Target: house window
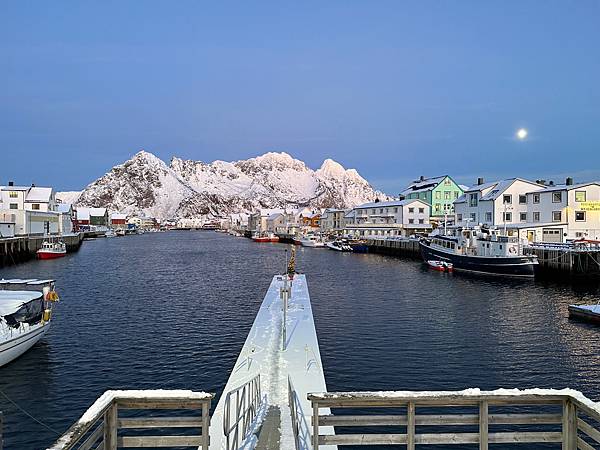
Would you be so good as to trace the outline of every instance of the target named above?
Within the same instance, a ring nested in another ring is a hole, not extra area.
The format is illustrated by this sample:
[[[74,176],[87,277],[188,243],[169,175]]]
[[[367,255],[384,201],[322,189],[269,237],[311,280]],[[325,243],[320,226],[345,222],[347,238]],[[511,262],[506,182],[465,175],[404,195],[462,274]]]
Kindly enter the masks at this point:
[[[419,224],[424,224],[424,219],[419,219]]]
[[[394,213],[397,213],[398,212],[398,208],[396,206],[394,209]]]
[[[473,194],[469,194],[469,206],[472,207],[476,207],[478,203],[477,198],[477,193]]]
[[[424,212],[424,208],[420,208],[418,209],[419,213],[423,214]]]
[[[522,222],[526,222],[527,220],[527,213],[525,212],[521,212],[520,215],[520,221]]]
[[[457,221],[462,221],[462,214],[457,214]]]
[[[470,219],[473,221],[477,220],[476,219],[476,213],[470,213]]]
[[[504,212],[503,215],[503,221],[506,222],[511,222],[512,220],[512,213],[510,212]]]
[[[32,210],[38,210],[40,209],[40,205],[38,204],[32,204]]]
[[[444,191],[444,199],[446,200],[450,200],[450,198],[451,192],[449,191]]]
[[[408,220],[409,224],[414,224],[414,219],[410,219]]]
[[[553,222],[559,222],[561,221],[562,213],[561,211],[553,211],[552,214],[552,218]]]
[[[446,185],[447,186],[451,184],[451,183],[450,179],[446,178],[444,181],[444,185]]]
[[[454,193],[454,199],[458,199],[459,195],[459,193],[460,192],[456,191]]]
[[[18,204],[14,203],[10,203],[9,208],[10,209],[16,209],[14,210],[18,209]]]
[[[553,203],[558,203],[562,202],[562,192],[558,191],[560,192],[554,192],[552,196],[552,199]]]
[[[382,209],[380,209],[379,212],[381,214],[383,214],[384,210]]]
[[[540,212],[533,212],[533,221],[535,222],[539,222],[540,220]]]
[[[9,197],[12,198],[18,198],[18,192],[10,191],[9,193]]]
[[[581,221],[586,221],[586,212],[584,211],[576,211],[575,214],[575,220],[578,221],[583,222]]]
[[[372,214],[376,214],[376,209],[372,209]]]
[[[512,195],[508,194],[504,194],[506,195],[503,195],[503,203],[506,204],[511,204],[512,202]]]
[[[408,210],[409,213],[414,213],[414,207],[409,207]]]
[[[441,193],[440,191],[436,191],[435,194],[435,198],[436,200],[440,200],[441,198]]]
[[[525,195],[519,195],[519,204],[526,204],[527,202],[527,196]]]
[[[490,212],[486,212],[485,215],[485,221],[487,222],[491,222],[492,220],[492,213]]]
[[[540,202],[540,194],[538,193],[534,194],[533,195],[533,203],[539,204]]]
[[[441,208],[439,203],[436,203],[435,206],[435,212],[438,213],[439,213]]]
[[[576,191],[575,194],[575,201],[578,202],[586,202],[586,191]]]

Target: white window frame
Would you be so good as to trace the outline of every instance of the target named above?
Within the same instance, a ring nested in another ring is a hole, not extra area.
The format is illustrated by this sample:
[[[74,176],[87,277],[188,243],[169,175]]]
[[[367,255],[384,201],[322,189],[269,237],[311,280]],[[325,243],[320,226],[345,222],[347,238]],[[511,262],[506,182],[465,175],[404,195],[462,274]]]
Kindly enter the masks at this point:
[[[562,220],[562,211],[558,210],[560,211],[552,211],[552,222],[561,222]],[[557,219],[555,218],[555,214],[558,214],[559,218]]]
[[[562,191],[552,192],[552,203],[561,203],[562,201]],[[558,196],[558,200],[557,201],[556,196]]]
[[[575,221],[578,222],[586,222],[587,216],[586,211],[575,211]],[[583,214],[583,219],[577,219],[577,214]]]

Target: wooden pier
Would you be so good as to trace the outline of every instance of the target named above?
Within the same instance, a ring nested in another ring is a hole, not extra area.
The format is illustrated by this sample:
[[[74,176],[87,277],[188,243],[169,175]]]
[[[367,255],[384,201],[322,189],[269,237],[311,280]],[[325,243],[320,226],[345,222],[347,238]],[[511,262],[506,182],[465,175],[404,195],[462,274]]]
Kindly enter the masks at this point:
[[[6,238],[0,239],[0,267],[12,265],[35,258],[37,250],[41,248],[43,242],[50,237],[38,236],[19,236],[21,237]],[[59,237],[66,244],[67,252],[73,252],[78,250],[81,245],[84,235],[83,233],[75,233]]]

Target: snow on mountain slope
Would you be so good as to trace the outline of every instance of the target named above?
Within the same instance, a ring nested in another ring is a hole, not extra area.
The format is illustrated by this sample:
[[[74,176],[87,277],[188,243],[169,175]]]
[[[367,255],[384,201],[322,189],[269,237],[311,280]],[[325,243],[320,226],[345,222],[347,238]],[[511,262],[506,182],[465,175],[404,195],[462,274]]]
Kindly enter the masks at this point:
[[[100,206],[130,214],[147,214],[161,219],[207,215],[217,216],[235,212],[248,212],[258,208],[272,208],[290,206],[331,207],[350,207],[379,198],[387,199],[386,195],[376,191],[353,169],[347,170],[331,159],[327,159],[318,171],[313,171],[302,162],[285,153],[268,153],[251,159],[233,162],[215,161],[211,163],[173,158],[168,166],[160,158],[142,150],[131,159],[118,166],[85,188],[76,204],[87,206]]]
[[[56,192],[56,199],[61,203],[72,204],[76,202],[79,198],[82,192],[83,191],[64,191],[62,192]]]

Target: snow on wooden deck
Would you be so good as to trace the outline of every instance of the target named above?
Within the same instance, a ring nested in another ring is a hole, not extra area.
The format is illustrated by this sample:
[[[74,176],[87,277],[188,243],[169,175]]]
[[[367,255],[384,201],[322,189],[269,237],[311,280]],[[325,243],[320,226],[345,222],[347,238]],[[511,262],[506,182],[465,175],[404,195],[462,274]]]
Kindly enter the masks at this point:
[[[288,307],[286,350],[282,351],[282,343],[283,303],[280,296],[280,290],[284,285],[283,276],[274,276],[250,331],[211,419],[210,435],[211,439],[210,450],[225,450],[225,439],[223,431],[223,419],[226,394],[249,381],[260,373],[262,394],[267,405],[279,407],[281,414],[281,434],[280,449],[294,449],[294,442],[290,409],[288,405],[288,376],[290,377],[296,391],[304,417],[298,417],[301,424],[301,434],[307,445],[302,449],[311,449],[310,432],[311,403],[306,399],[309,392],[323,392],[327,391],[321,360],[306,278],[304,275],[296,275],[292,283],[292,292]],[[320,434],[334,434],[333,427],[320,427]],[[320,446],[319,448],[331,450],[337,446]],[[330,412],[322,409],[321,414]]]

